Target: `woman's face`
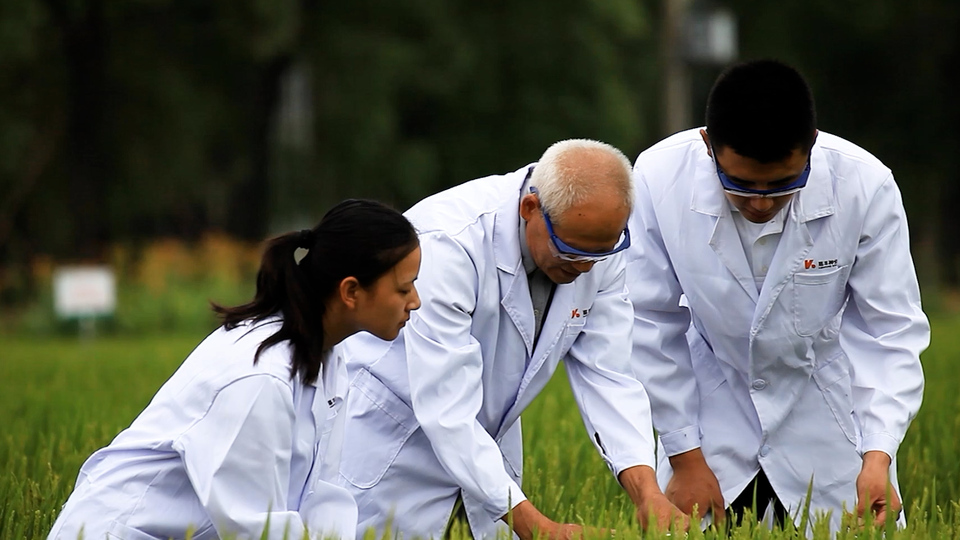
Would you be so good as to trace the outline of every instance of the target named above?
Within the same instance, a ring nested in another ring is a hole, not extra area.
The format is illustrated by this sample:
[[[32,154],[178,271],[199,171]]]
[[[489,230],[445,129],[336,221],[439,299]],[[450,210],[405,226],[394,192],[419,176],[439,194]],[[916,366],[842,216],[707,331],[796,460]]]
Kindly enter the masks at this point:
[[[420,299],[414,284],[418,274],[421,260],[421,251],[419,246],[369,286],[363,289],[359,303],[357,316],[360,328],[383,340],[394,340],[398,335],[400,330],[410,318],[410,312],[420,307]]]

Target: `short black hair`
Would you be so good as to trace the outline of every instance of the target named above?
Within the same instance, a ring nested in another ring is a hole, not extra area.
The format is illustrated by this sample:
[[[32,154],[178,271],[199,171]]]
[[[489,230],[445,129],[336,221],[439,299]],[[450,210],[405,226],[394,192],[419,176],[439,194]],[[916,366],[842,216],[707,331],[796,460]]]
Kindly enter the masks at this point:
[[[765,59],[739,63],[728,68],[719,76],[709,94],[706,111],[706,129],[713,148],[729,147],[739,154],[764,163],[785,160],[796,147],[808,153],[815,140],[816,122],[815,104],[809,85],[797,70],[777,60]]]

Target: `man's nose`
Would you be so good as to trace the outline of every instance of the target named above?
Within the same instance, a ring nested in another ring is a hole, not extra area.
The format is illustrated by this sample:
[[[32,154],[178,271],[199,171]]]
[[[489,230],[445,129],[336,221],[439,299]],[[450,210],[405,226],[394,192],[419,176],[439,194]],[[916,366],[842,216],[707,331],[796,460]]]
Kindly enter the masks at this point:
[[[752,198],[748,200],[749,207],[755,211],[761,213],[765,213],[772,209],[775,203],[774,198],[761,197],[756,198]]]
[[[579,272],[584,273],[588,272],[591,270],[595,263],[594,261],[584,261],[582,262],[571,262],[571,266]]]

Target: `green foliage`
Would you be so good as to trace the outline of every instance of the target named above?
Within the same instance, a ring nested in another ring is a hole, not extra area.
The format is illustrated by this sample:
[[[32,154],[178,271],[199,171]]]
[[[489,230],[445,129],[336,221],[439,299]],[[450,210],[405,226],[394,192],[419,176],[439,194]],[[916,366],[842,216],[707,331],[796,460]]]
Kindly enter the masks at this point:
[[[23,248],[57,256],[90,256],[83,246],[167,234],[196,235],[212,227],[246,238],[258,238],[292,212],[312,218],[347,196],[375,196],[405,207],[437,189],[484,175],[513,170],[536,159],[549,143],[573,136],[601,138],[635,154],[650,137],[646,118],[654,106],[640,88],[651,79],[651,25],[642,3],[585,1],[501,3],[360,0],[346,4],[302,0],[223,0],[201,3],[161,0],[113,3],[100,0],[28,0],[0,5],[0,159],[0,259],[23,260]],[[309,124],[293,156],[277,129],[287,78],[296,67],[308,74],[308,103],[301,120]],[[75,225],[95,221],[103,237],[81,236]],[[76,193],[90,198],[90,204],[77,204]]]
[[[324,203],[358,192],[385,198],[403,207],[429,193],[472,178],[513,170],[537,159],[547,145],[565,137],[591,137],[604,139],[633,153],[648,135],[643,92],[636,89],[643,76],[643,52],[652,39],[641,4],[624,2],[478,3],[427,1],[401,3],[367,0],[349,4],[327,3],[318,15],[328,26],[307,40],[316,75],[320,173]]]
[[[426,195],[473,178],[514,170],[536,159],[547,145],[562,138],[589,137],[611,142],[631,157],[660,138],[660,0],[580,0],[500,2],[358,0],[346,3],[299,0],[217,0],[199,3],[177,0],[26,0],[0,3],[0,302],[7,306],[37,292],[36,284],[9,279],[38,256],[103,261],[105,245],[173,235],[194,239],[210,229],[249,239],[313,222],[323,211],[345,197],[377,197],[403,209]],[[960,243],[949,210],[960,203],[960,184],[951,170],[958,139],[953,127],[960,112],[951,75],[958,59],[960,4],[946,0],[804,1],[729,0],[738,22],[741,57],[775,56],[799,65],[810,80],[817,98],[822,127],[861,144],[891,166],[903,190],[923,284],[960,283]],[[694,66],[694,117],[700,117],[706,92],[720,68]],[[303,76],[304,107],[290,109],[292,76]]]
[[[0,366],[0,497],[0,538],[14,540],[43,539],[72,488],[80,465],[94,450],[105,445],[132,420],[203,336],[192,334],[165,337],[109,338],[86,341],[67,339],[32,341],[21,339],[5,339]],[[934,346],[922,357],[928,384],[924,404],[899,452],[899,469],[908,525],[904,531],[892,531],[892,524],[840,532],[838,540],[957,538],[960,533],[958,442],[960,438],[960,399],[955,390],[955,359],[960,353],[960,318],[934,318]],[[633,505],[594,450],[585,433],[565,377],[559,372],[523,416],[525,454],[524,489],[529,498],[551,519],[617,529],[617,538],[670,538],[666,535],[640,532]],[[771,531],[748,523],[731,531],[730,538],[782,540],[801,537],[795,530]],[[695,528],[687,537],[691,540],[710,540],[728,537],[713,529],[702,532]],[[824,521],[813,519],[814,538],[829,538]],[[460,525],[451,539],[468,538],[467,530]],[[591,531],[589,538],[604,538],[600,531]]]
[[[81,343],[73,340],[32,342],[17,340],[5,340],[0,367],[0,425],[4,426],[0,439],[0,516],[0,537],[13,540],[45,538],[62,504],[71,491],[80,465],[96,449],[106,444],[135,417],[196,342],[196,337],[184,338],[118,339]]]

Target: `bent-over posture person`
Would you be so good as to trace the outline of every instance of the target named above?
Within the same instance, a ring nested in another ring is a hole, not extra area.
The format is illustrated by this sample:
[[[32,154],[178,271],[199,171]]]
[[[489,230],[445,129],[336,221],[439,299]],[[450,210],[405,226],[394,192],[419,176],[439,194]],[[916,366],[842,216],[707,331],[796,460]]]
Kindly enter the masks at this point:
[[[839,529],[844,509],[861,515],[872,511],[880,522],[901,512],[894,457],[922,401],[923,377],[919,355],[929,343],[929,326],[922,309],[901,196],[890,170],[871,154],[844,139],[817,130],[813,96],[799,72],[777,61],[763,60],[734,65],[718,78],[707,100],[706,127],[677,133],[640,154],[635,165],[636,205],[629,225],[636,238],[628,253],[627,281],[635,311],[634,368],[649,393],[662,450],[658,475],[667,496],[685,512],[712,510],[713,518],[722,519],[726,507],[738,523],[756,498],[758,518],[768,512],[776,521],[801,520],[809,485],[811,514],[829,511],[832,530]]]
[[[343,427],[342,407],[347,380],[339,341],[362,330],[383,339],[394,339],[420,301],[414,286],[420,261],[417,233],[401,214],[376,202],[352,200],[341,203],[329,211],[314,229],[280,236],[268,243],[259,272],[255,297],[250,303],[233,308],[214,306],[225,323],[199,344],[133,423],[83,465],[75,487],[49,535],[49,540],[103,539],[146,540],[184,539],[190,529],[194,540],[302,539],[308,530],[312,538],[354,538],[357,516],[355,502],[346,490],[336,484]],[[298,247],[308,250],[298,264],[294,255]]]
[[[341,478],[359,503],[359,538],[371,526],[381,534],[388,524],[405,538],[442,536],[459,498],[475,539],[490,538],[509,521],[521,539],[530,540],[535,530],[559,539],[579,534],[579,526],[554,522],[538,511],[521,490],[522,458],[520,416],[563,362],[590,439],[635,503],[644,525],[651,514],[663,528],[675,517],[683,527],[685,517],[667,501],[655,482],[653,438],[647,396],[629,368],[632,311],[624,285],[623,251],[632,241],[626,226],[633,200],[629,161],[615,148],[595,141],[569,140],[552,145],[537,163],[505,175],[482,178],[452,188],[421,201],[406,213],[420,233],[423,262],[418,288],[424,302],[397,339],[388,342],[360,334],[343,343],[351,379]]]

